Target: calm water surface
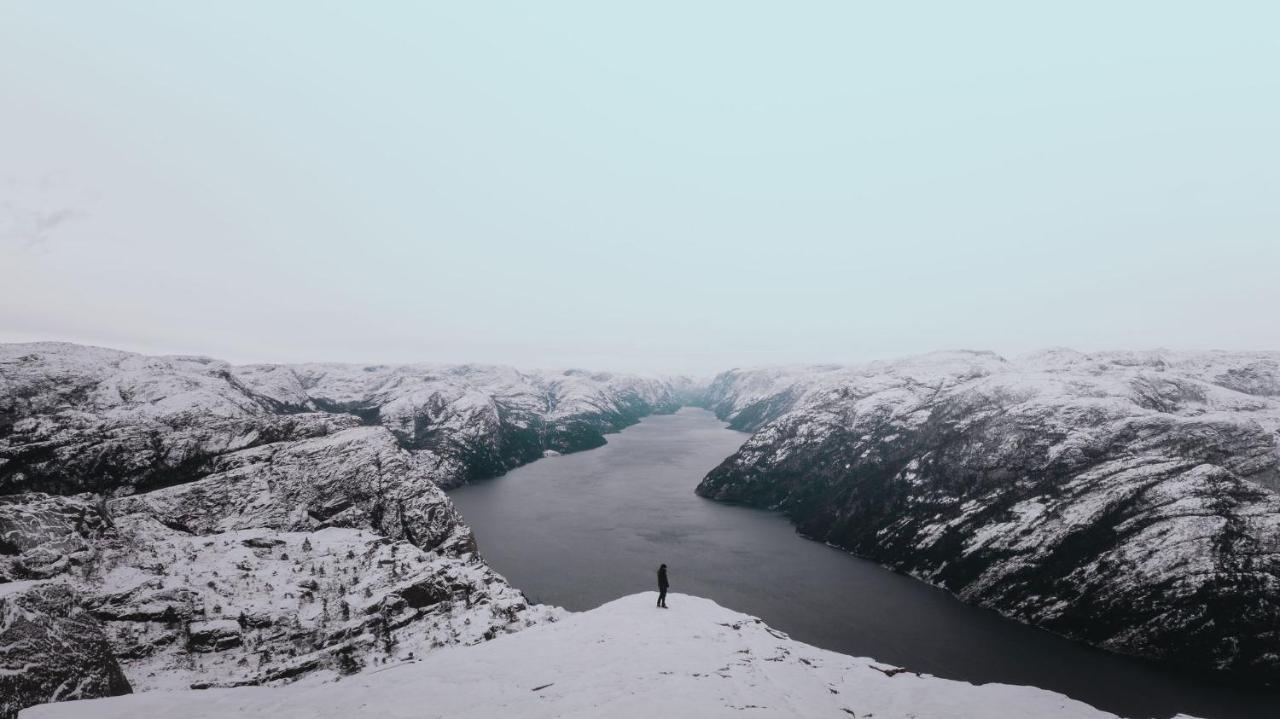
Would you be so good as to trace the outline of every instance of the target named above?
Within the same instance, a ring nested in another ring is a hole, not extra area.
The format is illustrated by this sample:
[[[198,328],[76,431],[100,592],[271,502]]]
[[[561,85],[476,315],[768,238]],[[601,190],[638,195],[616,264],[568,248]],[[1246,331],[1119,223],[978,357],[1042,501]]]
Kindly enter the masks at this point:
[[[667,562],[673,591],[708,597],[729,608],[757,616],[799,640],[834,651],[871,657],[922,672],[966,681],[1028,684],[1054,690],[1127,717],[1169,717],[1180,711],[1207,719],[1280,718],[1280,694],[1222,687],[1086,647],[964,604],[945,592],[797,535],[786,519],[770,512],[717,504],[692,493],[701,478],[747,439],[704,410],[686,409],[675,415],[651,417],[611,438],[605,448],[541,460],[500,477],[450,492],[492,566],[537,601],[582,611],[628,594],[655,589],[657,564]],[[671,599],[671,611],[679,611],[678,599]]]

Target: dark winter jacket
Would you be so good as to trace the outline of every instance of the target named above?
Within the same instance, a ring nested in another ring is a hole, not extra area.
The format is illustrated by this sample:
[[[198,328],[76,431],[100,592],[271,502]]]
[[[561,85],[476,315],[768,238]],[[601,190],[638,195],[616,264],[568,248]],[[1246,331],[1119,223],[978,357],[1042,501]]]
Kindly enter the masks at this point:
[[[660,590],[665,590],[669,588],[669,583],[666,568],[663,567],[658,570],[658,583]]]

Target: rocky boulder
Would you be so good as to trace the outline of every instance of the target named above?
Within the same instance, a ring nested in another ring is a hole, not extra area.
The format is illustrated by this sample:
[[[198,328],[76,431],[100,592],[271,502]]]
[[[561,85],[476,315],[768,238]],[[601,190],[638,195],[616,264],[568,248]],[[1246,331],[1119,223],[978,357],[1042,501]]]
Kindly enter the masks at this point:
[[[128,694],[132,690],[105,637],[102,626],[96,619],[79,607],[74,591],[64,583],[23,581],[0,584],[0,719],[14,719],[20,709],[42,703]]]

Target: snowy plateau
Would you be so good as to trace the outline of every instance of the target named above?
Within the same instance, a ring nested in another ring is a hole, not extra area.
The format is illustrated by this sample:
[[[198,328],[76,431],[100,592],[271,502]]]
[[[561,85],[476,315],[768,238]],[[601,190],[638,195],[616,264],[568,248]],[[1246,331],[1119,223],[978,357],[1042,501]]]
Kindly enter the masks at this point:
[[[203,357],[159,357],[67,344],[0,345],[0,718],[29,717],[577,716],[1110,717],[1064,696],[1033,688],[959,683],[817,649],[703,598],[672,595],[670,611],[654,610],[652,595],[634,595],[579,614],[533,603],[487,566],[444,489],[499,474],[542,457],[588,449],[647,415],[701,404],[751,437],[697,486],[703,497],[782,510],[802,533],[947,589],[966,601],[1096,646],[1266,685],[1280,682],[1280,355],[1260,353],[1078,353],[1061,349],[1012,360],[987,353],[954,352],[848,367],[791,367],[725,371],[711,382],[577,371],[526,371],[482,365],[234,365]]]
[[[1034,688],[991,684],[978,686],[904,672],[895,667],[818,649],[795,641],[754,618],[722,608],[709,600],[676,594],[669,595],[669,611],[655,610],[653,592],[625,597],[597,608],[478,646],[443,649],[415,662],[403,662],[319,686],[251,687],[190,692],[159,692],[42,706],[22,712],[23,719],[133,719],[143,717],[298,719],[374,716],[386,719],[485,719],[498,717],[594,719],[800,717],[978,719],[1111,719],[1115,717],[1066,697]]]

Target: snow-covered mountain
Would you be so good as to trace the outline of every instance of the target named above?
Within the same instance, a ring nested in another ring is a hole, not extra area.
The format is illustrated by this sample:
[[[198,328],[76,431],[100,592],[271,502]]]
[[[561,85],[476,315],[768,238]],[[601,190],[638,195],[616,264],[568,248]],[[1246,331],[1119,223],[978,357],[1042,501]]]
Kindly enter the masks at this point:
[[[589,372],[526,372],[488,366],[236,366],[200,357],[152,357],[73,344],[0,345],[0,718],[36,702],[168,687],[237,685],[341,675],[448,644],[477,642],[557,617],[557,610],[532,606],[476,556],[474,539],[440,488],[505,471],[551,451],[566,452],[600,445],[604,436],[650,413],[676,409],[682,382]]]
[[[326,436],[361,425],[386,428],[394,444],[410,452],[413,461],[440,487],[451,487],[471,479],[489,477],[542,456],[543,451],[569,452],[602,445],[605,433],[616,431],[651,413],[676,410],[687,387],[669,380],[575,370],[524,372],[507,367],[476,365],[349,365],[333,364],[236,366],[205,357],[157,357],[61,343],[0,345],[0,468],[0,493],[30,490],[63,493],[132,487],[141,491],[183,482],[220,456],[254,446]]]
[[[159,692],[36,707],[22,712],[22,719],[132,719],[139,717],[198,719],[303,719],[369,717],[396,719],[435,717],[490,719],[494,717],[611,717],[618,719],[745,717],[846,717],[960,719],[1115,719],[1112,715],[1061,695],[1034,688],[992,684],[978,686],[916,674],[870,660],[833,653],[795,641],[752,617],[725,609],[706,599],[671,594],[668,610],[654,609],[654,593],[624,597],[598,608],[478,646],[452,648],[320,686],[250,687],[192,692]]]
[[[697,490],[704,497],[781,509],[808,535],[944,587],[965,599],[1019,619],[1114,651],[1229,673],[1242,680],[1280,684],[1280,353],[1088,353],[1054,350],[1010,361],[990,353],[944,353],[853,367],[800,367],[729,371],[714,380],[706,403],[734,427],[755,432],[740,450],[707,476]]]

